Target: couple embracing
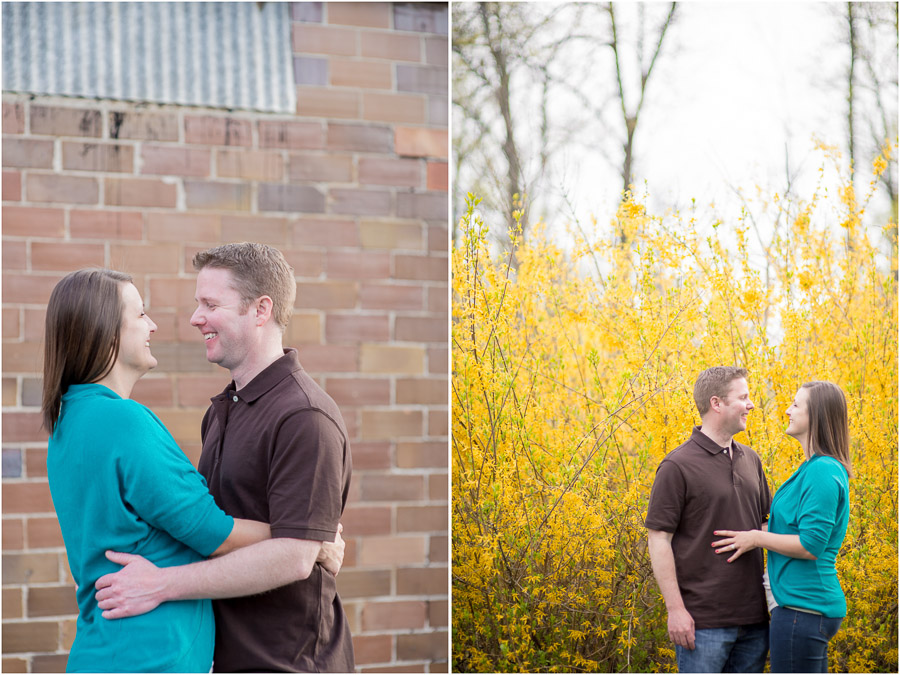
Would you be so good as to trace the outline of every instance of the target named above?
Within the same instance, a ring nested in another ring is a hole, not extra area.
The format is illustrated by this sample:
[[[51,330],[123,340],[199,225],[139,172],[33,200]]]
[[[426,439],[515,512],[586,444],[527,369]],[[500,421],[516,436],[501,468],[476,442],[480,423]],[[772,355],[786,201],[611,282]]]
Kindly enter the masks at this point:
[[[789,420],[786,433],[801,444],[805,460],[772,498],[759,455],[732,438],[746,428],[747,416],[753,408],[745,368],[713,367],[699,374],[693,392],[702,423],[693,429],[691,439],[668,454],[658,467],[646,518],[651,562],[667,608],[669,636],[675,644],[679,672],[762,672],[768,652],[772,672],[828,672],[828,642],[837,632],[848,608],[835,570],[835,560],[846,533],[849,515],[849,478],[853,476],[849,456],[849,436],[846,399],[838,385],[818,380],[801,385],[786,412]],[[762,549],[768,549],[768,569],[764,570]]]

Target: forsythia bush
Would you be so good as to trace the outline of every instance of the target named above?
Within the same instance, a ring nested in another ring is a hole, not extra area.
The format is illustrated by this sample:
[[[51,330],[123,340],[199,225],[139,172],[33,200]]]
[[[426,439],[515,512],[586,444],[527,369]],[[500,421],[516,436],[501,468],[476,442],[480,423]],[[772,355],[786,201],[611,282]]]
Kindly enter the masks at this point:
[[[784,434],[786,409],[800,383],[816,378],[836,381],[848,395],[854,468],[850,525],[837,565],[850,610],[830,649],[832,671],[897,672],[897,312],[896,259],[882,265],[863,227],[852,187],[845,188],[831,213],[839,218],[840,229],[819,226],[826,202],[821,188],[807,204],[770,202],[781,218],[793,213],[762,259],[751,253],[746,223],[716,225],[711,236],[699,236],[694,220],[652,217],[640,200],[627,196],[608,231],[579,237],[567,254],[538,233],[501,255],[490,254],[474,196],[461,223],[462,239],[453,254],[453,670],[458,671],[674,671],[674,650],[667,636],[665,608],[651,570],[643,520],[656,467],[665,454],[685,441],[699,418],[691,395],[695,374],[712,365],[745,365],[755,409],[739,439],[761,455],[773,492],[803,460],[800,444]]]

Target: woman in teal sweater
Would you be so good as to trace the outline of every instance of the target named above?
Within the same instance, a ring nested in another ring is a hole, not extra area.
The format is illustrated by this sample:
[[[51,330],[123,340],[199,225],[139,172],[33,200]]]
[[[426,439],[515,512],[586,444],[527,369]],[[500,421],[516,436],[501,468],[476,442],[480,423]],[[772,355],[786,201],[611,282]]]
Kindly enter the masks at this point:
[[[149,613],[125,619],[107,620],[95,597],[95,581],[121,568],[107,557],[110,550],[140,555],[162,567],[191,563],[269,538],[269,524],[228,517],[215,503],[202,476],[193,467],[162,423],[149,409],[129,398],[136,381],[157,364],[148,345],[157,325],[144,313],[141,297],[128,275],[108,270],[92,269],[70,273],[54,287],[46,313],[42,418],[50,434],[47,459],[49,484],[77,591],[79,611],[76,636],[67,663],[68,672],[208,672],[213,661],[214,621],[210,599],[165,602]]]
[[[770,627],[770,663],[772,672],[828,672],[828,642],[836,634],[847,611],[846,602],[836,573],[835,560],[846,534],[849,517],[849,478],[853,476],[849,453],[849,435],[846,399],[840,388],[831,382],[813,381],[802,385],[787,411],[789,422],[786,432],[801,444],[806,459],[776,493],[772,503],[768,529],[739,532],[720,529],[713,534],[726,537],[713,543],[717,553],[733,553],[728,562],[757,547],[768,548],[768,573],[776,607],[772,611]]]

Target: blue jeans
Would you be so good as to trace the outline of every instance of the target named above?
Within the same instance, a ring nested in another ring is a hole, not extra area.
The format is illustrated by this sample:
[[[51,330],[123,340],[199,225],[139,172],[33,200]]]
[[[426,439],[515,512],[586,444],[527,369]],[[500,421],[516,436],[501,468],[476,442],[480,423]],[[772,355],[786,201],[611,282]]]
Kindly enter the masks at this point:
[[[769,629],[766,623],[749,625],[695,630],[695,650],[690,650],[676,645],[676,654],[679,673],[762,673],[765,665],[769,639]]]
[[[828,642],[837,632],[842,622],[842,618],[832,618],[798,611],[779,606],[772,611],[770,639],[771,672],[794,673],[828,673]]]

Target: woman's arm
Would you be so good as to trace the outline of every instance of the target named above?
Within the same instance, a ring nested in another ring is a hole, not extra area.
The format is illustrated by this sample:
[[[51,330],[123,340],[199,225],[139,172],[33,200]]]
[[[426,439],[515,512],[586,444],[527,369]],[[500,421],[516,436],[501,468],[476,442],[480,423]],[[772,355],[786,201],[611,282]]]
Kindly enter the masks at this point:
[[[716,549],[716,554],[733,552],[733,556],[727,560],[731,563],[743,554],[756,548],[764,548],[789,557],[802,559],[813,560],[818,559],[806,550],[801,543],[799,535],[777,534],[762,530],[737,531],[727,530],[715,530],[714,535],[726,537],[712,543],[712,547]]]
[[[237,549],[257,543],[271,538],[270,528],[268,523],[250,520],[235,518],[234,525],[230,534],[220,546],[212,553],[210,557],[217,557],[231,552]]]

